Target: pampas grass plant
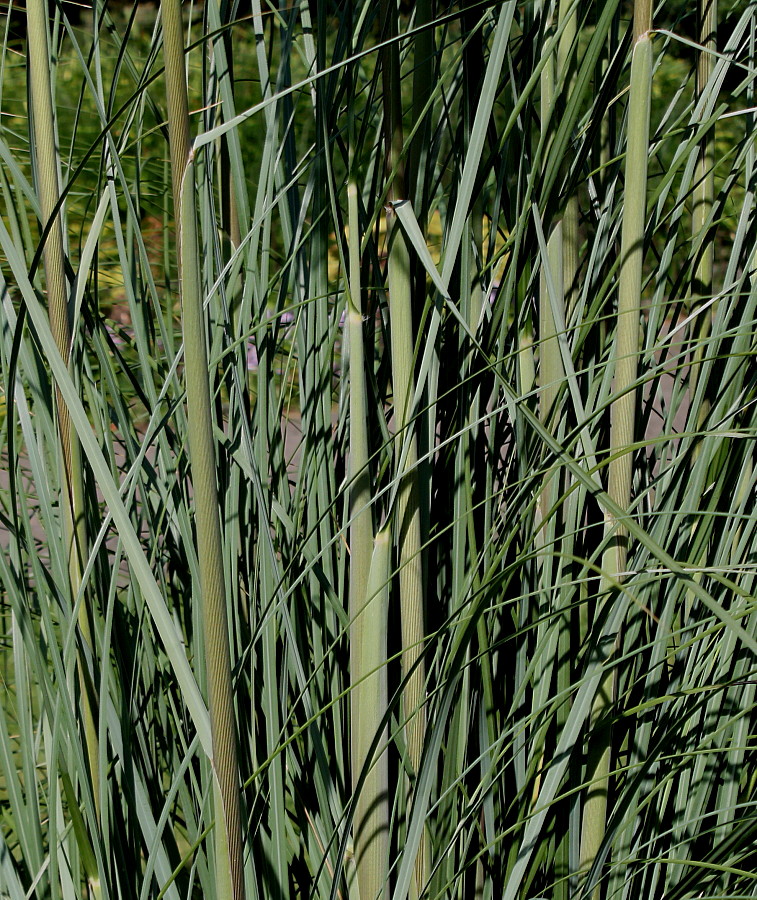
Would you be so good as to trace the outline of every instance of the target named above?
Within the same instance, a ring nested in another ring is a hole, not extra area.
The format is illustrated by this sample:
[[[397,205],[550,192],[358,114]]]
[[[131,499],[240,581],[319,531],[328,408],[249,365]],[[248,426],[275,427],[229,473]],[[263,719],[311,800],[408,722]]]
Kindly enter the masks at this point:
[[[757,8],[752,2],[685,4],[547,2],[230,3],[72,6],[29,0],[0,29],[0,389],[0,672],[0,897],[17,900],[233,898],[603,900],[755,897],[755,880],[755,546],[755,103]]]

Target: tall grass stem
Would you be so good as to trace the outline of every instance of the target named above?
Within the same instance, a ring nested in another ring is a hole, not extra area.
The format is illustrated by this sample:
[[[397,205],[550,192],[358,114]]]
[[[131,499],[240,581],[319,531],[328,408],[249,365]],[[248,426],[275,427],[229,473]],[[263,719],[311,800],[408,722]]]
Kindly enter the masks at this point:
[[[628,510],[632,499],[633,456],[631,451],[636,435],[637,401],[636,383],[640,342],[642,279],[646,217],[647,179],[653,50],[649,31],[651,27],[651,10],[644,0],[635,9],[635,43],[633,49],[628,117],[630,122],[625,168],[625,193],[621,239],[621,264],[618,289],[617,335],[615,342],[614,399],[611,407],[610,458],[608,477],[608,495],[621,509]],[[605,837],[609,776],[612,767],[611,752],[611,731],[605,717],[613,705],[615,688],[613,670],[609,666],[599,688],[592,708],[591,729],[594,734],[587,773],[588,793],[584,803],[581,839],[581,866],[584,871],[593,864]],[[610,542],[603,558],[605,591],[625,577],[628,535],[625,523],[610,515],[606,520],[606,534]],[[593,896],[598,900],[600,889],[598,885]]]
[[[61,356],[68,363],[72,378],[77,379],[72,364],[72,334],[69,303],[69,293],[61,216],[58,205],[60,199],[59,168],[60,162],[56,140],[57,130],[53,107],[51,79],[51,59],[48,40],[48,9],[44,0],[32,0],[27,5],[28,61],[30,76],[32,135],[42,226],[49,229],[44,248],[43,258],[51,332]],[[61,477],[60,504],[68,565],[71,600],[76,602],[83,587],[82,574],[89,553],[86,523],[84,479],[79,441],[72,426],[68,408],[57,386],[55,392],[61,459]],[[87,655],[94,652],[93,633],[86,594],[81,603],[78,621],[85,648],[79,654],[79,671],[84,739],[89,763],[91,786],[98,819],[102,813],[101,800],[97,703],[93,680],[88,668]],[[91,884],[95,893],[99,893],[99,885]]]

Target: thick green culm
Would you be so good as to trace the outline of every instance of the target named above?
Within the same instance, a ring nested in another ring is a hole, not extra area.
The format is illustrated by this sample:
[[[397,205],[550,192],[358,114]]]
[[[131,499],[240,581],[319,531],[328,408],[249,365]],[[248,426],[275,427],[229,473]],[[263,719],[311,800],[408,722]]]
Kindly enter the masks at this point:
[[[198,265],[199,249],[196,232],[194,160],[191,156],[185,167],[180,207],[182,322],[183,326],[189,447],[194,494],[196,535],[199,566],[199,595],[201,599],[209,712],[212,732],[217,896],[243,900],[245,895],[240,807],[240,788],[227,613],[219,503],[216,482],[216,461],[204,318]]]
[[[354,673],[362,679],[352,687],[353,707],[359,714],[357,725],[359,730],[353,739],[353,779],[357,793],[353,822],[354,850],[359,896],[377,898],[385,895],[388,880],[391,824],[390,813],[386,715],[388,708],[386,645],[387,639],[389,590],[391,571],[391,532],[386,528],[378,532],[374,544],[364,606],[356,620],[350,639],[359,643],[356,657],[360,662]]]
[[[351,175],[348,196],[349,297],[347,313],[350,391],[350,443],[349,466],[351,489],[349,509],[350,573],[349,585],[351,701],[350,716],[352,787],[356,795],[353,823],[353,842],[359,897],[381,897],[388,878],[390,823],[388,762],[386,717],[388,713],[387,644],[388,607],[391,566],[391,534],[387,526],[374,538],[367,428],[368,390],[366,382],[360,265],[359,193],[356,177]],[[378,735],[376,752],[370,753]]]
[[[0,900],[458,900],[670,900],[754,896],[757,683],[755,385],[755,91],[757,6],[665,1],[654,7],[611,0],[506,0],[500,3],[379,0],[133,5],[32,1],[0,22]]]
[[[27,31],[30,78],[30,117],[33,128],[29,140],[34,149],[34,166],[41,226],[46,234],[43,247],[44,273],[51,334],[64,361],[70,362],[72,355],[72,330],[69,280],[67,276],[61,213],[58,207],[61,196],[59,181],[60,160],[56,139],[57,131],[50,80],[51,55],[48,44],[47,8],[44,2],[33,0],[27,7]],[[89,552],[85,512],[84,477],[79,442],[71,423],[68,407],[56,386],[55,392],[59,449],[61,534],[68,571],[68,586],[71,602],[78,605],[78,620],[83,646],[79,654],[79,678],[83,736],[89,767],[89,790],[96,809],[98,824],[101,812],[98,716],[95,682],[97,675],[96,663],[92,668],[94,644],[88,599],[92,594],[85,589],[82,576]],[[99,874],[95,869],[90,878],[90,888],[99,896]]]
[[[201,288],[200,251],[196,222],[195,157],[189,146],[189,120],[183,44],[181,5],[174,0],[162,3],[164,47],[173,193],[179,239],[177,243],[179,266],[187,409],[187,424],[199,574],[198,595],[203,629],[208,702],[212,740],[212,767],[216,897],[232,900],[244,900],[245,893],[239,774],[232,678],[220,508],[217,486],[217,468],[205,315]]]
[[[610,459],[608,466],[608,496],[624,514],[622,519],[609,512],[605,514],[607,547],[603,555],[604,591],[614,592],[617,584],[625,579],[629,555],[628,546],[630,533],[625,517],[632,515],[633,446],[637,438],[638,400],[637,386],[644,254],[653,52],[651,38],[651,4],[646,0],[636,3],[634,13],[634,45],[632,55],[628,113],[629,129],[625,161],[625,194],[622,219],[616,336],[614,344],[614,398],[611,406]],[[616,680],[612,668],[608,666],[599,686],[592,708],[590,728],[595,734],[590,743],[586,799],[584,803],[581,837],[581,867],[586,872],[595,862],[606,833],[609,779],[612,768],[612,733],[606,717],[615,708]],[[598,885],[592,896],[597,900],[602,894]],[[614,602],[600,594],[599,603]]]

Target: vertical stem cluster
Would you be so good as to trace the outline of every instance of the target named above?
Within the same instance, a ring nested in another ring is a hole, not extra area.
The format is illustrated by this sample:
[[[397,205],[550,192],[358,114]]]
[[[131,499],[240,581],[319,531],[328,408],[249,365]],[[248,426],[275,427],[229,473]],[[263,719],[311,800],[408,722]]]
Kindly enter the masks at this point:
[[[190,460],[194,494],[197,553],[199,567],[209,711],[211,722],[215,828],[215,875],[218,898],[244,899],[243,849],[240,808],[240,789],[238,765],[221,529],[217,488],[216,458],[205,321],[201,288],[195,202],[195,161],[189,143],[189,121],[180,0],[167,0],[162,5],[170,145],[176,226],[179,233],[179,256]]]
[[[386,727],[382,732],[376,759],[371,755],[370,748],[380,728],[388,706],[386,666],[389,580],[391,565],[391,543],[389,529],[382,530],[375,539],[372,521],[367,418],[367,399],[361,302],[360,241],[357,182],[353,172],[348,185],[349,260],[350,269],[348,307],[350,439],[350,579],[349,584],[351,683],[351,765],[353,792],[358,792],[353,823],[353,833],[359,895],[362,900],[375,900],[387,886],[389,854],[389,790]]]
[[[349,426],[350,444],[349,470],[351,487],[349,508],[350,528],[350,570],[349,587],[351,678],[353,687],[351,695],[351,731],[353,788],[356,787],[361,760],[357,748],[360,733],[359,722],[361,707],[355,688],[365,673],[361,661],[361,614],[365,605],[373,539],[373,530],[370,504],[370,484],[368,468],[368,447],[366,394],[360,289],[360,253],[358,227],[358,190],[354,175],[349,179],[348,194],[350,287],[347,318],[348,336],[350,392],[349,398],[350,414]]]
[[[651,37],[651,0],[636,0],[634,11],[634,39],[631,68],[624,200],[621,239],[621,261],[615,351],[614,401],[611,407],[610,458],[608,477],[608,495],[624,511],[630,507],[632,491],[632,454],[629,449],[634,443],[637,400],[634,386],[637,376],[641,311],[642,269],[645,232],[650,109],[653,60]],[[605,835],[611,748],[610,726],[602,724],[613,702],[613,676],[609,668],[599,687],[592,709],[590,731],[597,736],[591,747],[587,769],[588,793],[584,805],[581,841],[581,867],[584,872],[593,864]],[[603,558],[604,592],[623,576],[627,563],[627,529],[612,516],[606,515],[606,532],[610,541]]]
[[[47,26],[47,5],[45,0],[29,0],[27,7],[28,48],[33,132],[31,144],[34,149],[37,183],[43,228],[53,219],[45,242],[43,259],[51,332],[62,358],[70,364],[72,341],[68,304],[68,284],[65,272],[65,258],[61,217],[55,212],[60,196],[58,173],[58,155],[50,76],[50,61]],[[55,391],[61,459],[62,487],[60,501],[68,558],[69,582],[72,599],[76,601],[82,586],[82,573],[87,553],[87,538],[84,505],[84,484],[80,445],[72,425],[68,409],[57,386]],[[84,733],[94,800],[98,818],[101,813],[96,700],[85,654],[79,654],[79,677],[81,689]],[[82,599],[78,621],[86,649],[94,650],[91,625],[86,599]]]
[[[353,620],[350,637],[353,648],[352,729],[353,789],[358,792],[353,823],[354,847],[360,900],[373,900],[387,895],[389,874],[389,832],[390,818],[387,746],[388,734],[386,726],[382,724],[388,705],[386,645],[387,641],[389,586],[391,574],[391,536],[389,528],[384,528],[375,537],[363,608]],[[376,749],[370,752],[375,741]]]
[[[396,8],[390,0],[382,0],[383,37],[382,66],[387,177],[390,181],[386,218],[388,247],[387,278],[391,330],[392,380],[394,398],[396,479],[399,487],[394,523],[398,558],[402,641],[402,669],[406,682],[403,694],[403,714],[409,763],[415,775],[419,772],[425,736],[425,668],[423,660],[424,618],[421,523],[417,461],[417,442],[412,415],[412,402],[415,390],[414,343],[410,257],[404,233],[398,225],[392,206],[406,199],[402,157],[404,140],[400,88],[400,65]],[[414,877],[414,892],[417,897],[427,880],[428,850],[426,839],[419,848]]]

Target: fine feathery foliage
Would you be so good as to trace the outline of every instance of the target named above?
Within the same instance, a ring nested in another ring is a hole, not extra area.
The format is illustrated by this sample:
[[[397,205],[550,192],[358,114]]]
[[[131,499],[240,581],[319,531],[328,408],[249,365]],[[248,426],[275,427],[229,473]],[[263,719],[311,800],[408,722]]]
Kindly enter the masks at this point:
[[[138,4],[4,3],[0,29],[0,675],[0,900],[243,900],[438,900],[611,900],[757,897],[756,596],[757,224],[755,99],[757,2],[589,0],[236,2]]]

